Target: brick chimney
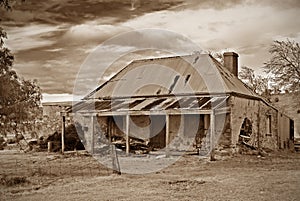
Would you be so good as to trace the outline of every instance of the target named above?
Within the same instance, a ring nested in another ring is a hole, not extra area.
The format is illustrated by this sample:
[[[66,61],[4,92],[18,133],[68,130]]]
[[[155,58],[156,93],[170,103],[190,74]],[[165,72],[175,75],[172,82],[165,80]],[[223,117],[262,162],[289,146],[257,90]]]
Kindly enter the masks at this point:
[[[224,60],[224,66],[232,73],[236,76],[238,76],[238,54],[234,52],[226,52],[223,54]]]

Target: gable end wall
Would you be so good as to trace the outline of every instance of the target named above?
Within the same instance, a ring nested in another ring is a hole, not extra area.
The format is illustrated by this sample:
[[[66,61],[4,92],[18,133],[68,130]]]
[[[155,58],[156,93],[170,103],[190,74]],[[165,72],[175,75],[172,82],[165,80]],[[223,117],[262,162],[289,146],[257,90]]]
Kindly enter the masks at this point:
[[[251,138],[249,143],[253,146],[257,148],[266,148],[274,150],[278,148],[278,125],[277,110],[267,105],[259,100],[255,100],[249,99],[233,96],[232,95],[230,99],[231,115],[230,113],[231,119],[231,139],[232,147],[235,148],[237,147],[239,140],[239,136],[242,125],[245,119],[246,118],[250,120],[252,124],[252,133]],[[271,115],[271,131],[272,132],[268,133],[268,119]]]

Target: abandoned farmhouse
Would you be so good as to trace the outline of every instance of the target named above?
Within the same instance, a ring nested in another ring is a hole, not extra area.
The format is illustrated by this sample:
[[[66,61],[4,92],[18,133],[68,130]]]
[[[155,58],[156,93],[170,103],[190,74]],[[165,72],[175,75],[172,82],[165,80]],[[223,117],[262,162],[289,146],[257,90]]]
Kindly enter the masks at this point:
[[[224,57],[224,66],[209,54],[194,54],[186,56],[177,56],[138,60],[133,61],[118,72],[110,79],[98,87],[78,103],[73,105],[64,115],[71,115],[81,124],[83,132],[82,138],[86,149],[94,153],[101,144],[110,141],[123,140],[125,145],[124,150],[129,153],[133,145],[133,139],[145,141],[154,149],[185,151],[190,150],[206,151],[214,149],[215,153],[220,152],[234,153],[238,151],[240,143],[258,149],[265,148],[273,150],[289,148],[294,137],[293,120],[274,107],[266,100],[252,91],[237,77],[238,71],[238,55],[233,52],[225,52]]]

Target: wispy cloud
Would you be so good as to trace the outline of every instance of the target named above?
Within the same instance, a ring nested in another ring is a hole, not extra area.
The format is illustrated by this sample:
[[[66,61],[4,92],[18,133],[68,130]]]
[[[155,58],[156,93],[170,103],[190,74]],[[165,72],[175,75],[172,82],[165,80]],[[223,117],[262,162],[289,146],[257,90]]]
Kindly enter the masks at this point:
[[[206,0],[202,1],[194,0],[178,1],[165,0],[141,1],[131,10],[131,0],[125,0],[90,0],[81,4],[70,1],[58,2],[48,0],[42,3],[32,3],[26,2],[15,6],[13,11],[0,15],[9,37],[6,43],[15,55],[15,63],[14,67],[19,73],[27,78],[38,80],[44,93],[72,93],[75,79],[80,68],[88,55],[96,51],[98,45],[114,36],[132,30],[148,28],[166,29],[185,36],[166,40],[167,35],[151,33],[151,36],[136,33],[135,37],[116,42],[107,46],[106,53],[100,56],[108,56],[112,52],[118,54],[123,51],[133,49],[137,47],[141,49],[159,43],[161,48],[172,48],[177,51],[182,48],[189,50],[193,47],[185,47],[186,42],[184,37],[190,39],[206,50],[234,50],[240,54],[240,64],[258,69],[269,57],[268,49],[273,39],[282,39],[289,38],[300,42],[300,23],[299,19],[300,2],[296,0],[281,1],[277,0],[249,0],[245,1],[237,0],[224,1],[220,0]],[[125,58],[118,61],[104,76],[110,76],[132,59],[158,55],[153,52],[142,53],[132,52]],[[90,79],[95,84],[97,79],[101,81],[97,74],[87,68],[85,77]],[[85,90],[89,89],[87,83],[81,88]]]
[[[137,28],[144,28],[148,27],[163,28],[185,35],[193,40],[205,49],[220,50],[234,50],[240,53],[241,63],[255,68],[261,66],[264,61],[268,58],[268,48],[274,39],[278,38],[278,36],[285,37],[291,37],[293,33],[300,33],[300,21],[295,19],[299,18],[299,9],[291,6],[295,4],[290,2],[290,6],[282,10],[278,10],[279,2],[274,6],[264,4],[256,5],[249,1],[248,3],[236,5],[232,7],[226,7],[226,9],[203,9],[203,6],[199,6],[190,10],[188,9],[175,12],[173,11],[164,11],[148,14],[138,18],[124,22],[126,26]],[[293,40],[299,40],[295,36]],[[254,53],[256,58],[253,58]]]
[[[66,43],[70,42],[75,43],[91,43],[95,44],[102,42],[110,37],[118,34],[124,32],[132,30],[130,29],[132,28],[117,25],[103,24],[99,24],[98,25],[96,21],[90,21],[83,24],[71,26],[62,37],[60,42],[62,43]]]
[[[29,25],[22,27],[7,27],[6,30],[9,33],[8,38],[9,40],[6,41],[7,46],[15,53],[16,53],[21,50],[27,50],[42,47],[49,46],[55,43],[55,41],[48,38],[50,33],[58,31],[60,27],[58,26],[53,26],[42,24],[29,24]]]

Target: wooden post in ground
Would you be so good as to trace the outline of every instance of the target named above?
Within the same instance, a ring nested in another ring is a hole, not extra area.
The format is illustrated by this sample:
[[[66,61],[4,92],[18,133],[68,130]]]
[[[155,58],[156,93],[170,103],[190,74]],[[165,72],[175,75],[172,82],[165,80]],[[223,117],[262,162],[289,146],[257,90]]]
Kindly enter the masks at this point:
[[[113,115],[112,117],[108,117],[108,132],[109,142],[110,150],[111,154],[112,164],[113,173],[116,174],[121,174],[120,169],[120,168],[117,157],[117,153],[115,147],[115,146],[112,142],[112,136],[113,120]]]
[[[169,129],[169,114],[166,114],[166,123],[165,121],[166,125],[166,129],[165,134],[166,135],[165,140],[165,145],[166,143],[165,149],[166,153],[166,157],[169,157],[170,155],[170,153],[169,140],[170,142],[169,137],[170,137],[169,134],[170,134]]]
[[[125,131],[126,139],[126,155],[129,155],[130,149],[130,143],[129,139],[130,141],[129,134],[129,127],[130,117],[128,113],[126,116],[126,122],[125,120],[126,127]]]
[[[50,141],[48,141],[48,153],[52,152],[52,142]]]
[[[203,148],[202,146],[201,148],[206,151],[205,152],[205,154],[211,154],[210,153],[210,133],[211,135],[209,128],[210,130],[210,114],[204,114],[204,119],[203,117],[204,123],[204,137],[205,135],[204,143],[202,144]],[[209,140],[208,138],[207,136],[209,136]],[[204,153],[201,153],[202,154],[204,154]],[[200,151],[199,153],[200,154]]]
[[[92,115],[91,118],[91,152],[89,153],[94,154],[94,115]]]
[[[62,124],[61,139],[61,150],[62,154],[64,154],[65,146],[65,114],[61,114],[63,115],[62,118]]]
[[[213,161],[215,160],[214,150],[215,146],[215,141],[214,143],[215,137],[215,114],[213,110],[210,116],[210,152],[211,150],[210,155],[210,160]]]

